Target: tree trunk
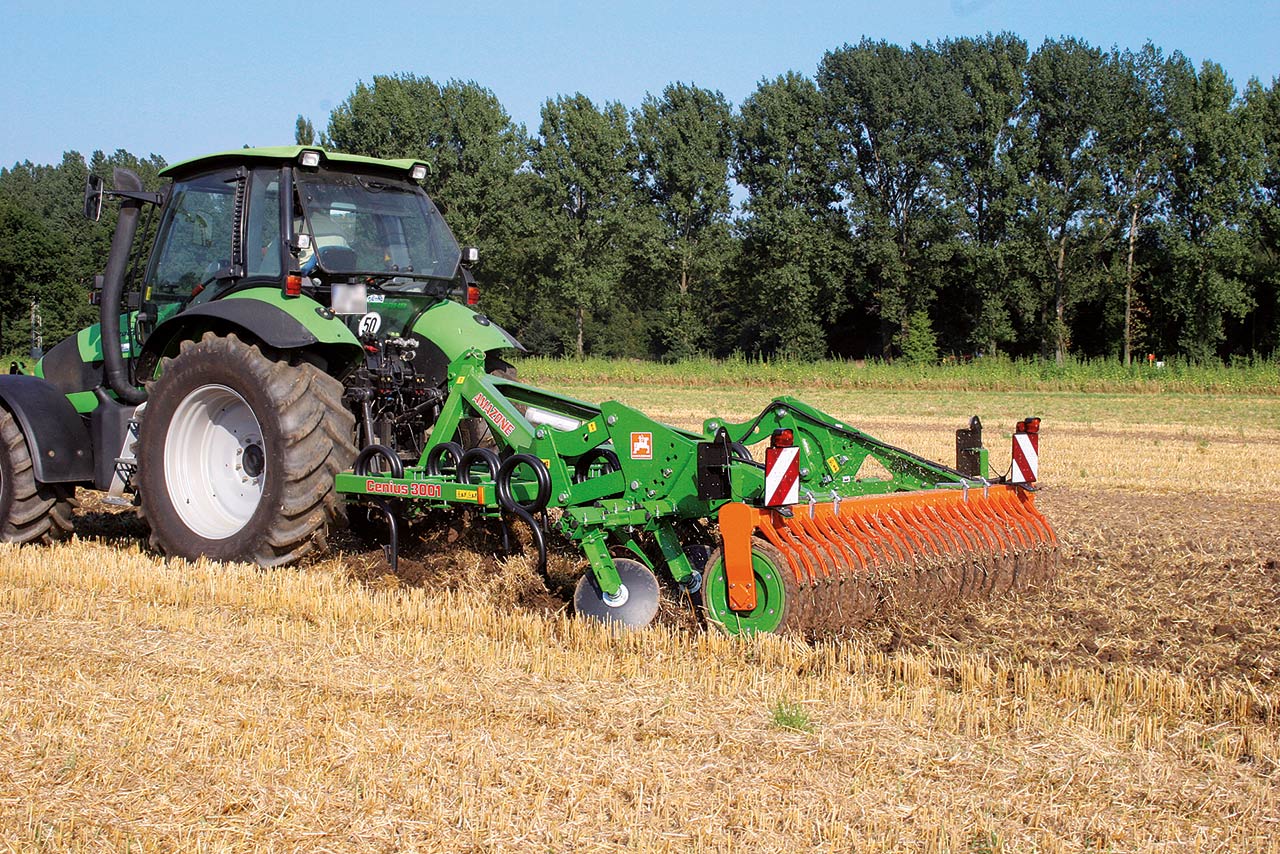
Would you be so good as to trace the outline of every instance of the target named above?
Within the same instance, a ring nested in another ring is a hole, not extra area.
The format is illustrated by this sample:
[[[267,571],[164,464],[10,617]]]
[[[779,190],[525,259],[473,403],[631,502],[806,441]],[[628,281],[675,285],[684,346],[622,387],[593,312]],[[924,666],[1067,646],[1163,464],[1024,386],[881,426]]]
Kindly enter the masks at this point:
[[[1058,365],[1064,364],[1066,347],[1064,318],[1065,310],[1065,263],[1068,235],[1066,223],[1061,228],[1057,263],[1055,289],[1055,317],[1056,323],[1054,332],[1055,346],[1055,360]]]
[[[881,357],[886,360],[891,362],[893,354],[892,348],[893,334],[893,329],[892,325],[886,317],[882,313],[879,320],[879,328],[881,352]]]
[[[581,305],[577,307],[576,316],[576,329],[577,333],[576,344],[576,352],[577,358],[582,359],[584,356],[584,327],[585,309]]]
[[[1132,326],[1131,321],[1134,260],[1135,256],[1136,232],[1138,216],[1138,206],[1135,202],[1132,206],[1128,243],[1128,250],[1126,272],[1125,303],[1123,355],[1124,366],[1129,367],[1131,363]]]

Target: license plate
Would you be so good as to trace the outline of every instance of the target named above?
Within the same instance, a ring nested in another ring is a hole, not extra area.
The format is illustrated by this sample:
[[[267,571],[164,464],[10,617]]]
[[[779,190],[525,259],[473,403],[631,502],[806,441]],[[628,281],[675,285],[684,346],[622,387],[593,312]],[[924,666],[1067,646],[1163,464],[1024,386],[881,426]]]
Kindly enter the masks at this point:
[[[331,310],[337,314],[352,315],[364,315],[367,310],[367,296],[366,285],[362,283],[354,284],[346,284],[336,283],[332,286],[331,303]]]

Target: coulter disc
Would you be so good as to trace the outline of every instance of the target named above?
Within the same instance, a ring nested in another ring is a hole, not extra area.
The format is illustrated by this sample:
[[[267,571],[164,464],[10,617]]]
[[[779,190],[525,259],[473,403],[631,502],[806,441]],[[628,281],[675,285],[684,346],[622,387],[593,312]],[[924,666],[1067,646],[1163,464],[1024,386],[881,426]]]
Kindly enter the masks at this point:
[[[605,623],[622,625],[628,628],[640,628],[649,624],[657,613],[660,595],[658,582],[652,571],[637,561],[625,558],[616,558],[615,563],[622,585],[617,597],[610,597],[601,590],[593,573],[589,570],[580,578],[575,588],[574,601],[575,610],[579,615],[595,619]]]

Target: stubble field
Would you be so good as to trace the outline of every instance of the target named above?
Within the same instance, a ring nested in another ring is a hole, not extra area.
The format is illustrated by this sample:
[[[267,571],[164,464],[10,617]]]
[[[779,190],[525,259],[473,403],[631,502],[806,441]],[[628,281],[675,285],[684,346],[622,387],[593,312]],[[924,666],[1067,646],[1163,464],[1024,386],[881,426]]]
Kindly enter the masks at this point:
[[[78,541],[50,549],[0,547],[0,848],[19,850],[581,851],[585,850],[1280,851],[1280,398],[1230,395],[787,390],[888,441],[945,461],[953,457],[953,429],[981,412],[996,468],[1008,465],[1007,428],[1025,414],[1043,416],[1041,506],[1064,542],[1058,583],[1015,598],[909,614],[824,645],[768,637],[740,642],[695,630],[673,602],[655,629],[618,635],[568,617],[560,588],[545,590],[525,559],[494,560],[481,536],[438,530],[398,577],[350,540],[345,552],[287,571],[163,560],[139,548],[137,523],[88,500],[78,519]],[[712,414],[745,419],[767,401],[763,389],[671,389],[642,385],[564,387],[582,400],[619,399],[687,427]],[[566,554],[553,567],[566,583],[575,568]]]

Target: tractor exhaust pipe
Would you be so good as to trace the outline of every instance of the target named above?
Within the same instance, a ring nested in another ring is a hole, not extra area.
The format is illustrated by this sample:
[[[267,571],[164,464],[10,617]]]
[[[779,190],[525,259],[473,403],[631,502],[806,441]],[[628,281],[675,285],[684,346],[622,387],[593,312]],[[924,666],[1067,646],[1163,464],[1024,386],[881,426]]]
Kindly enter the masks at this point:
[[[144,202],[135,196],[143,189],[142,182],[134,172],[117,167],[112,174],[116,192],[123,193],[118,219],[112,239],[108,261],[104,273],[100,307],[100,324],[105,380],[109,388],[126,404],[137,405],[148,399],[146,392],[135,387],[130,382],[123,355],[120,337],[120,314],[126,269],[128,264],[142,206]]]

